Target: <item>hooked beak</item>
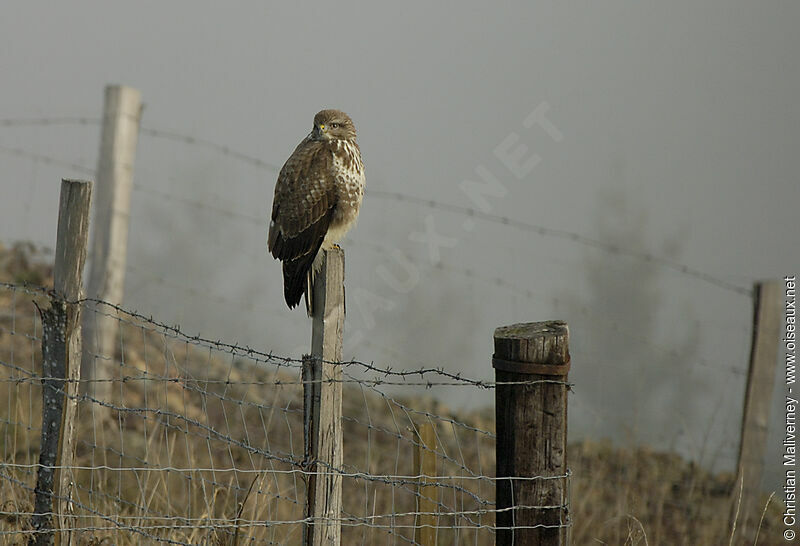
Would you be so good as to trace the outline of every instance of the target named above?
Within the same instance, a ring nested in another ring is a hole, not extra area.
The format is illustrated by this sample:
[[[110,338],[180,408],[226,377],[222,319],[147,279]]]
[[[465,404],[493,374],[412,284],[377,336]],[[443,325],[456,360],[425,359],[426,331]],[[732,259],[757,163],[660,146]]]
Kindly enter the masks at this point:
[[[325,136],[326,130],[325,132],[326,126],[322,124],[320,125],[315,125],[312,131],[312,134],[315,139],[320,139],[325,138]]]

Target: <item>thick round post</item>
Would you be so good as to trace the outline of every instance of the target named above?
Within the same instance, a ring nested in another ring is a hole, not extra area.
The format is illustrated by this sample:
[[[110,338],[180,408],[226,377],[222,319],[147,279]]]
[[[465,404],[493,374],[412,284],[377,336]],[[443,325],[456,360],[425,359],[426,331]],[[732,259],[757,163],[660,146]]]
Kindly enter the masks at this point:
[[[497,545],[565,545],[567,541],[567,464],[566,455],[567,433],[567,376],[570,360],[568,344],[569,333],[567,324],[561,320],[504,326],[495,330],[493,365],[496,379],[497,477]]]

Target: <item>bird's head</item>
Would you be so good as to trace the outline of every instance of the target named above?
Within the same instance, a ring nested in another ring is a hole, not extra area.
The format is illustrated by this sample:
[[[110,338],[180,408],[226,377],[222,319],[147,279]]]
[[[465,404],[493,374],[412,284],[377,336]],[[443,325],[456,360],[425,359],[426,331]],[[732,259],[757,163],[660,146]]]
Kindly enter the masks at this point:
[[[350,117],[345,113],[341,111],[333,109],[326,109],[317,113],[314,119],[314,126],[312,130],[312,137],[319,140],[354,140],[356,137],[356,131],[353,123]]]

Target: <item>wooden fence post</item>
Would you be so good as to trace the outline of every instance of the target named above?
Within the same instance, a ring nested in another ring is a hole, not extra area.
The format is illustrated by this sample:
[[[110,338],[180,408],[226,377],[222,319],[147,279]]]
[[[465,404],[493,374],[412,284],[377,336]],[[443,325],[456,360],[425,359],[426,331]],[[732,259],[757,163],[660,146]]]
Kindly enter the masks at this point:
[[[423,546],[435,546],[437,542],[437,518],[435,514],[438,510],[438,487],[429,484],[436,481],[433,477],[437,476],[437,459],[436,452],[437,444],[436,435],[432,424],[428,422],[417,425],[415,432],[416,440],[418,444],[414,446],[414,475],[418,476],[416,503],[415,530],[415,542]]]
[[[123,301],[133,168],[138,135],[141,106],[141,96],[138,90],[127,86],[106,86],[100,149],[98,164],[88,288],[87,293],[90,298],[95,298],[120,306]],[[85,392],[99,399],[107,399],[112,385],[107,381],[91,381],[111,379],[112,375],[107,362],[97,360],[97,354],[113,358],[118,321],[112,316],[107,316],[112,310],[107,308],[101,313],[86,313],[84,317],[84,340],[83,371]]]
[[[760,514],[760,496],[770,413],[781,331],[782,285],[777,281],[758,282],[754,286],[754,308],[752,341],[743,412],[737,478],[731,493],[732,501],[731,519],[737,519],[737,505],[738,509],[737,531],[745,542],[751,543]],[[741,504],[738,502],[741,490]]]
[[[345,319],[344,286],[344,251],[337,247],[330,250],[323,250],[322,265],[313,282],[313,305],[312,348],[311,355],[303,358],[305,460],[308,469],[306,517],[310,520],[304,525],[304,544],[317,546],[341,544],[342,477],[337,472],[342,467],[342,367],[336,364],[342,360],[342,340]]]
[[[34,513],[32,519],[33,530],[37,532],[33,541],[36,545],[53,544],[55,536],[51,514],[57,513],[59,529],[68,534],[71,527],[68,516],[72,484],[74,480],[72,472],[75,442],[75,421],[81,366],[81,329],[80,325],[81,305],[77,302],[83,297],[82,276],[87,251],[91,196],[91,182],[63,179],[61,188],[54,273],[54,290],[49,307],[41,312],[43,325],[42,342],[43,361],[42,366],[42,435],[36,486]],[[61,544],[69,544],[68,538],[62,537]]]
[[[497,525],[496,542],[497,546],[566,545],[568,528],[567,495],[567,374],[570,362],[568,325],[563,320],[518,324],[497,328],[494,333],[494,363],[496,382],[496,403]],[[525,385],[502,383],[529,382]]]

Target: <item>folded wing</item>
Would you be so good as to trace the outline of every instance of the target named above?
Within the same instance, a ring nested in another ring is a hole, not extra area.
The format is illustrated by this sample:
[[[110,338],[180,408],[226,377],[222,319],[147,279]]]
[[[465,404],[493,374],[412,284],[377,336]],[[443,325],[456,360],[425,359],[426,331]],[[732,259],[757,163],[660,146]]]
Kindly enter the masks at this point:
[[[336,203],[335,180],[332,174],[332,157],[323,142],[307,139],[298,146],[282,168],[276,185],[268,241],[268,248],[272,255],[283,262],[284,294],[287,305],[291,308],[297,305],[305,292],[313,263],[329,228]]]

